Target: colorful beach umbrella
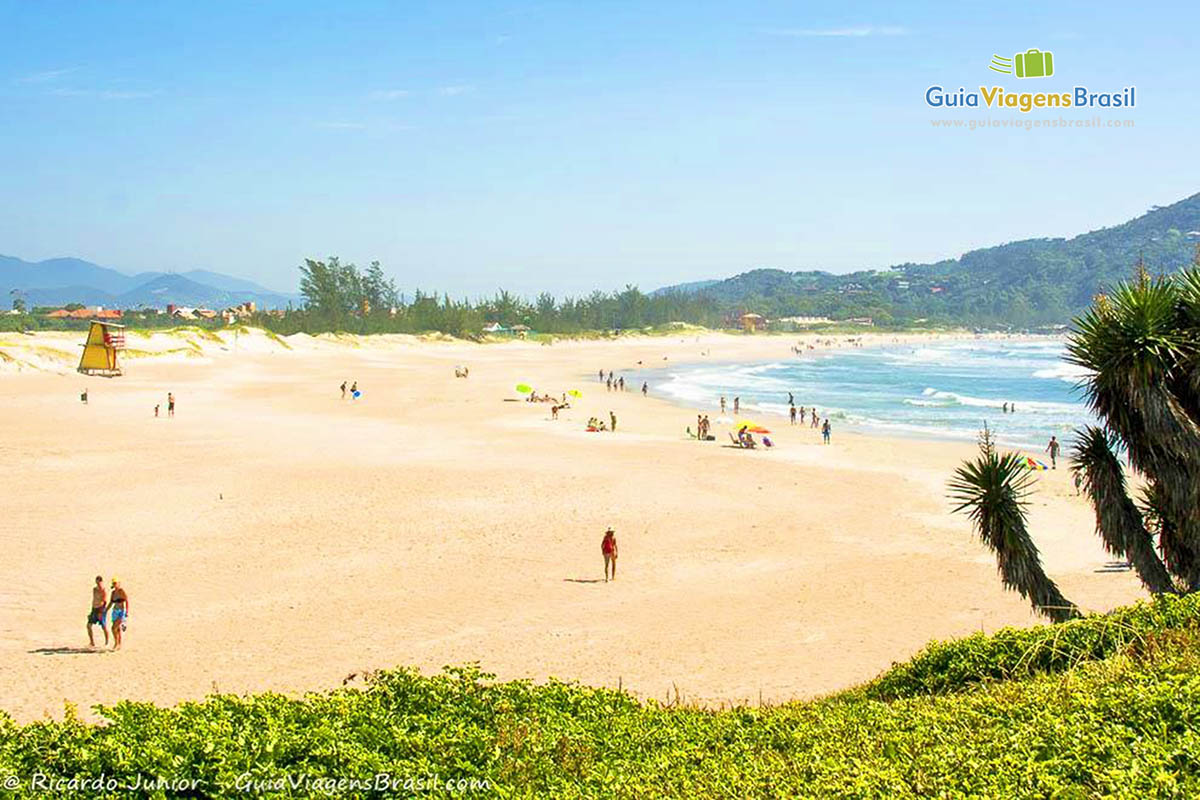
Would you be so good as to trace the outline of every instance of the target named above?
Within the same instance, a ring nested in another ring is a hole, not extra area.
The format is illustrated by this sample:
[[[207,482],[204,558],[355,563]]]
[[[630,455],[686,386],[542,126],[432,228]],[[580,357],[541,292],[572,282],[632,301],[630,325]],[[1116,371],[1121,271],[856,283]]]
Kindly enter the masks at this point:
[[[744,427],[749,433],[766,434],[770,433],[770,431],[764,427],[752,421],[746,420],[742,420],[738,422],[736,427],[740,430]]]
[[[518,383],[515,388],[518,393],[525,394],[529,394],[533,391],[532,387],[527,384],[523,383]]]
[[[1048,470],[1048,466],[1045,464],[1031,457],[1025,457],[1025,465],[1027,469],[1034,471],[1044,471]]]

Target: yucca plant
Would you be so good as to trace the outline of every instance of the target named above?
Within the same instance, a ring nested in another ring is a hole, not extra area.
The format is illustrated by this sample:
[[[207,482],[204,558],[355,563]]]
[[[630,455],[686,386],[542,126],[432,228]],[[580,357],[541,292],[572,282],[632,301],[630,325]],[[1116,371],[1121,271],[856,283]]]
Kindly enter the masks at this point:
[[[1026,522],[1026,499],[1033,481],[1023,458],[1015,453],[998,454],[987,426],[980,435],[980,455],[958,468],[950,484],[951,497],[958,503],[954,512],[967,512],[982,542],[994,552],[1003,584],[1029,600],[1035,610],[1056,622],[1080,616],[1077,607],[1065,598],[1043,568],[1038,550],[1028,532]]]
[[[1082,431],[1073,453],[1075,469],[1096,511],[1097,530],[1113,553],[1126,552],[1147,588],[1154,593],[1200,590],[1200,251],[1197,264],[1175,276],[1152,279],[1140,265],[1135,281],[1118,286],[1109,296],[1101,296],[1077,321],[1068,348],[1069,359],[1090,372],[1083,385],[1089,404],[1103,422],[1103,429],[1091,427]],[[1115,454],[1123,451],[1144,485],[1139,504],[1132,500]]]
[[[1135,279],[1099,296],[1085,313],[1076,319],[1067,347],[1068,360],[1088,371],[1081,388],[1101,424],[1079,430],[1072,450],[1073,470],[1096,512],[1096,530],[1110,553],[1128,560],[1149,592],[1156,594],[1200,591],[1200,247],[1195,264],[1175,276],[1151,278],[1140,261]],[[985,429],[980,458],[961,466],[950,486],[959,511],[969,510],[977,532],[996,553],[1005,585],[1018,591],[1052,619],[1065,618],[1049,609],[1058,591],[1042,571],[1026,531],[1023,499],[1031,479],[1016,455],[997,456]],[[1120,458],[1124,452],[1139,490],[1135,496]]]

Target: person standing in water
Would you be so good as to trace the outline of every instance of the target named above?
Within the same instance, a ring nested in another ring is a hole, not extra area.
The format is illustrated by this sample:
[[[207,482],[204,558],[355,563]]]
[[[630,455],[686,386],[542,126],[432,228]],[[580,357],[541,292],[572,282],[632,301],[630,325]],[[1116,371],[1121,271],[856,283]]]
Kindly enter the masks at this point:
[[[129,599],[125,590],[121,587],[118,579],[115,576],[112,580],[112,591],[110,600],[111,616],[111,626],[113,638],[113,650],[121,649],[122,636],[129,613]]]
[[[1052,464],[1052,469],[1056,469],[1057,456],[1060,449],[1060,444],[1054,435],[1052,435],[1046,449],[1050,456]]]
[[[641,390],[644,397],[646,397],[648,393],[648,383],[644,382]]]
[[[821,429],[823,439],[823,443],[827,445],[830,444],[831,428],[829,420],[825,419]]]
[[[735,396],[733,403],[733,412],[736,417],[740,412],[740,397]]]
[[[610,526],[606,531],[602,541],[601,548],[604,562],[605,578],[605,582],[609,582],[609,580],[615,580],[616,570],[616,563],[618,555],[618,550],[616,537],[613,529]]]
[[[788,402],[789,406],[794,406],[794,397],[792,392],[788,392]]]
[[[794,427],[797,423],[797,410],[793,403],[793,405],[791,405],[789,410],[790,424]]]
[[[92,588],[92,596],[91,609],[87,618],[87,633],[90,646],[95,647],[93,627],[98,625],[104,634],[104,643],[106,647],[109,643],[109,635],[105,620],[108,603],[107,593],[103,583],[103,576],[96,575],[95,584]]]

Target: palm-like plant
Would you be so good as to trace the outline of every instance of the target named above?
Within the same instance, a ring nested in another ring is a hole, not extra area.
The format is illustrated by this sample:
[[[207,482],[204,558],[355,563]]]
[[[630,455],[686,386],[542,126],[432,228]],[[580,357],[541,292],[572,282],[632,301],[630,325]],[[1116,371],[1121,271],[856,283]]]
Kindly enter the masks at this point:
[[[1089,370],[1082,386],[1089,404],[1103,424],[1079,430],[1072,454],[1074,471],[1096,512],[1096,530],[1110,553],[1129,561],[1148,590],[1156,594],[1200,590],[1200,247],[1195,265],[1174,276],[1151,279],[1141,263],[1134,281],[1117,286],[1110,295],[1099,295],[1091,307],[1076,320],[1067,348],[1069,361]],[[979,458],[960,467],[950,485],[957,511],[968,511],[979,536],[995,551],[1005,585],[1029,598],[1034,607],[1056,621],[1079,614],[1043,572],[1037,552],[1027,532],[1023,499],[1032,479],[1016,454],[997,455],[985,427]],[[1135,501],[1117,454],[1124,451],[1144,487]]]
[[[951,497],[958,503],[954,512],[967,512],[980,538],[996,555],[999,571],[1005,587],[1016,591],[1029,600],[1035,610],[1056,622],[1078,617],[1078,608],[1062,595],[1055,583],[1045,573],[1038,550],[1027,530],[1025,506],[1032,479],[1021,457],[1014,453],[998,454],[986,426],[980,439],[980,456],[960,466],[950,484]]]
[[[1097,531],[1114,553],[1127,553],[1147,588],[1154,593],[1200,590],[1200,254],[1197,264],[1174,277],[1151,279],[1141,267],[1135,282],[1119,285],[1110,296],[1101,296],[1079,320],[1068,347],[1069,360],[1090,370],[1084,386],[1089,404],[1105,425],[1084,430],[1074,448],[1074,466],[1096,511]],[[1131,466],[1145,480],[1140,505],[1132,499],[1115,453],[1125,450]]]

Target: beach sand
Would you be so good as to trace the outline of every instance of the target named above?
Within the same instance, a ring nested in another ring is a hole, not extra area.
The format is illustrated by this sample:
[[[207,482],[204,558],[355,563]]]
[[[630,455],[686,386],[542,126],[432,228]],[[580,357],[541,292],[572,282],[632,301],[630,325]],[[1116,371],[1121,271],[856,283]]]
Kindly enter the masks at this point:
[[[715,425],[716,443],[689,442],[682,433],[698,413],[634,391],[608,394],[595,373],[698,360],[788,359],[796,337],[694,335],[580,342],[476,344],[395,337],[291,337],[289,349],[260,334],[214,341],[195,333],[186,347],[165,335],[129,345],[161,356],[128,359],[126,376],[109,380],[78,375],[54,353],[78,354],[79,333],[0,340],[8,368],[0,374],[0,455],[6,468],[0,496],[0,707],[21,721],[126,699],[171,703],[213,692],[304,691],[338,687],[350,673],[409,665],[428,671],[472,661],[503,678],[563,679],[628,689],[639,696],[715,705],[806,698],[861,683],[935,639],[1040,622],[1017,594],[1002,590],[992,555],[977,542],[965,517],[950,514],[944,484],[973,445],[876,438],[835,431],[833,446],[822,447],[818,431],[777,422],[773,452],[728,449],[727,426]],[[1086,610],[1104,610],[1144,596],[1134,574],[1109,571],[1089,510],[1063,469],[1038,475],[1030,523],[1049,573]],[[84,623],[94,575],[119,576],[132,601],[124,651],[88,652]],[[551,422],[549,405],[512,401],[519,380],[554,394],[578,387],[585,397]],[[599,540],[608,524],[617,531],[620,555],[617,581],[605,585]],[[613,411],[620,420],[616,434],[585,434],[584,421]],[[357,380],[363,398],[341,401],[338,385]],[[176,419],[165,418],[168,390],[179,400]],[[457,363],[470,366],[469,379],[454,378]]]

